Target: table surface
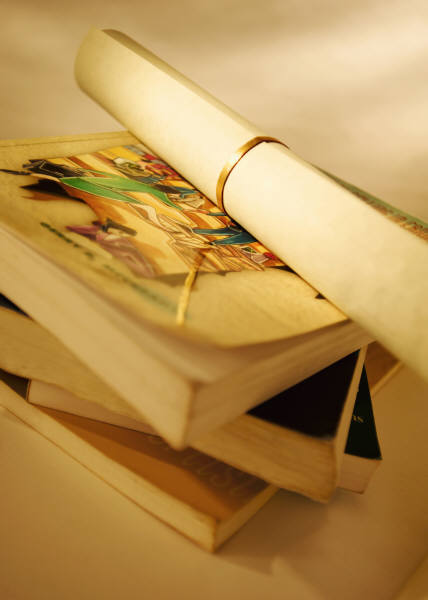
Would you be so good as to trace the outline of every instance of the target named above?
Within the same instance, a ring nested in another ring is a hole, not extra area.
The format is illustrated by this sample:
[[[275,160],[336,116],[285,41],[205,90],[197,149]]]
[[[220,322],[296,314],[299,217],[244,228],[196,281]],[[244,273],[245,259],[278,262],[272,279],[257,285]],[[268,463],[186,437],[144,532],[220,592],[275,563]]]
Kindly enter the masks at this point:
[[[15,138],[82,133],[120,129],[118,124],[78,90],[72,75],[73,59],[81,39],[91,25],[120,29],[128,33],[267,131],[281,138],[305,158],[428,220],[426,173],[428,19],[427,5],[419,1],[326,2],[226,1],[179,0],[161,5],[153,0],[113,3],[76,1],[67,5],[49,0],[15,2],[5,0],[0,40],[2,87],[0,97],[0,138]],[[405,368],[379,393],[374,407],[385,460],[364,496],[339,491],[327,507],[282,491],[213,557],[199,549],[134,505],[4,410],[0,410],[0,595],[3,600],[145,598],[290,598],[299,600],[386,599],[393,597],[427,551],[428,525],[427,445],[425,433],[428,387]]]

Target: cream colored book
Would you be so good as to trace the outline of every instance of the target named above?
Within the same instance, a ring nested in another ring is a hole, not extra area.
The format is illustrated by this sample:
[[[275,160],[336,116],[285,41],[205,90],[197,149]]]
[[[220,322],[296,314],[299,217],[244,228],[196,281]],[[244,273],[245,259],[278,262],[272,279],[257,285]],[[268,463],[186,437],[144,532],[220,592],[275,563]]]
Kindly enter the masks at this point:
[[[6,383],[0,381],[0,404],[78,461],[99,477],[143,508],[207,550],[213,551],[232,535],[255,513],[263,506],[275,492],[276,488],[255,477],[227,465],[195,450],[174,451],[161,438],[54,410],[31,405],[25,400],[26,380],[2,372],[2,378]]]
[[[237,225],[130,134],[120,133],[20,143],[6,142],[0,149],[0,247],[1,291],[52,334],[33,338],[66,368],[53,370],[56,381],[45,379],[133,419],[146,421],[175,448],[182,448],[277,393],[316,372],[367,343],[369,335],[347,318],[254,238]],[[78,382],[68,367],[70,352],[87,367],[82,382]],[[114,391],[107,394],[91,394],[91,371]],[[25,338],[32,326],[17,314],[14,327]],[[55,353],[55,335],[70,351]],[[72,381],[71,388],[57,379]]]
[[[30,403],[84,417],[106,423],[154,435],[157,435],[156,431],[148,424],[109,410],[99,403],[89,401],[77,396],[71,392],[65,389],[49,383],[36,379],[28,379],[27,399]]]

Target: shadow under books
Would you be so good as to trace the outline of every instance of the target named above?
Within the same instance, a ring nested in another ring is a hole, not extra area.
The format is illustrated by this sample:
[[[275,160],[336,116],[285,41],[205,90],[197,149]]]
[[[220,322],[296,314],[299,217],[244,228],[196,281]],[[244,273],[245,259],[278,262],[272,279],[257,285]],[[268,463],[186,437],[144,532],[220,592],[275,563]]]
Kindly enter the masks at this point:
[[[364,496],[339,489],[328,504],[318,503],[292,492],[281,490],[253,518],[218,551],[218,558],[265,574],[270,574],[278,561],[284,562],[295,571],[305,570],[304,579],[309,581],[313,572],[314,580],[318,580],[316,567],[310,573],[307,568],[308,558],[312,553],[316,554],[313,566],[322,566],[326,569],[325,561],[329,556],[319,554],[314,539],[319,540],[322,530],[327,528],[332,518],[331,514],[335,503],[339,501],[346,511],[351,513],[365,503]],[[325,578],[325,571],[320,578],[320,585]]]

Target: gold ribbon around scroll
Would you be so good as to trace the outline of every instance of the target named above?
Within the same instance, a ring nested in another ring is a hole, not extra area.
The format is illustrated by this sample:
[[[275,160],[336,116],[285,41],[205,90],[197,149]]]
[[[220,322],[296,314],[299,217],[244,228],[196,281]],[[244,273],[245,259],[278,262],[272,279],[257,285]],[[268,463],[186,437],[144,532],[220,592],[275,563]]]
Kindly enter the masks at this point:
[[[266,136],[261,136],[253,138],[244,144],[232,155],[223,168],[219,176],[216,188],[216,198],[217,204],[222,211],[226,213],[223,200],[224,190],[226,182],[232,171],[245,154],[258,145],[264,142],[270,143],[274,142],[282,145],[287,148],[289,147],[283,142],[275,138]]]

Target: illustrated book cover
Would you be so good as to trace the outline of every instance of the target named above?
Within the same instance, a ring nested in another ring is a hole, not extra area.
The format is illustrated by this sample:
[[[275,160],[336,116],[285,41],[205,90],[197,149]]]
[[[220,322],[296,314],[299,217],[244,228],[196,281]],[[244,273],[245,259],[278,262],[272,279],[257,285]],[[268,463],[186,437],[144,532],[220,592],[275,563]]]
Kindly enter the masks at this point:
[[[366,343],[371,338],[266,249],[181,179],[174,179],[168,167],[127,133],[66,141],[3,145],[0,151],[2,173],[1,238],[3,247],[2,292],[48,329],[121,397],[119,412],[149,422],[168,442],[180,448],[285,388],[310,375]],[[149,166],[162,173],[150,175]]]

